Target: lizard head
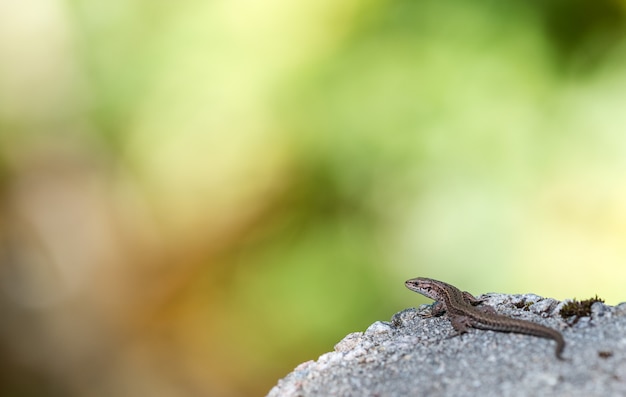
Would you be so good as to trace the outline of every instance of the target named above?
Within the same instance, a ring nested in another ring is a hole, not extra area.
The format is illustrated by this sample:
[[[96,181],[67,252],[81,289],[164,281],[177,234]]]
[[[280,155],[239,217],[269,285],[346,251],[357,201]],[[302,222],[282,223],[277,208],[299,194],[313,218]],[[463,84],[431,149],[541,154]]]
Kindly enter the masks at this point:
[[[437,292],[441,289],[438,286],[445,283],[427,278],[419,277],[405,281],[405,286],[412,291],[419,293],[431,299],[438,300],[439,293]]]

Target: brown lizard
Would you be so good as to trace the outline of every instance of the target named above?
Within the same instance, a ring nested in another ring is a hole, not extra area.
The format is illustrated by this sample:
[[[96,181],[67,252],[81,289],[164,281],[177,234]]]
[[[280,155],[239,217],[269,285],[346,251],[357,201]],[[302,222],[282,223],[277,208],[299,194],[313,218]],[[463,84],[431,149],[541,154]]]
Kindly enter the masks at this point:
[[[497,314],[491,307],[491,311],[475,308],[481,301],[467,292],[463,292],[450,284],[432,279],[419,277],[405,281],[406,287],[436,301],[432,308],[432,315],[438,316],[446,312],[454,329],[460,333],[466,333],[468,327],[504,332],[512,332],[552,339],[557,343],[555,353],[558,359],[563,360],[562,353],[565,343],[561,333],[555,330],[533,322],[516,319]]]

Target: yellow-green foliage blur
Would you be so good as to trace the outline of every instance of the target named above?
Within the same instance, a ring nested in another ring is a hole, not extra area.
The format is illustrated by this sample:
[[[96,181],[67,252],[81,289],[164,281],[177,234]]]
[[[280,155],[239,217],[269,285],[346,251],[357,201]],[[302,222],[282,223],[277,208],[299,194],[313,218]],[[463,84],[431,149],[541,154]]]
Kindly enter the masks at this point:
[[[405,279],[421,276],[443,279],[471,292],[535,293],[560,299],[598,295],[613,305],[626,299],[626,19],[625,0],[494,1],[412,0],[223,0],[207,1],[111,0],[1,0],[0,7],[0,394],[10,396],[203,396],[230,397],[263,395],[296,365],[331,350],[342,337],[405,308],[428,302],[403,288]]]

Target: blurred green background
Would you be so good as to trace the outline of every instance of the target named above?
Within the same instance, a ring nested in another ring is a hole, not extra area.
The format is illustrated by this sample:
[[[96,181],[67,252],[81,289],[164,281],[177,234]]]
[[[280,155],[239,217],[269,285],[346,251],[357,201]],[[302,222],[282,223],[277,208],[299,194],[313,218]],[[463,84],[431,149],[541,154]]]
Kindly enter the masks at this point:
[[[298,364],[331,350],[342,337],[426,300],[403,288],[404,280],[418,276],[440,278],[471,292],[535,293],[560,299],[601,295],[612,305],[625,300],[626,260],[626,2],[619,0],[582,1],[326,0],[207,1],[89,0],[3,0],[0,5],[0,384],[6,396],[261,396]]]

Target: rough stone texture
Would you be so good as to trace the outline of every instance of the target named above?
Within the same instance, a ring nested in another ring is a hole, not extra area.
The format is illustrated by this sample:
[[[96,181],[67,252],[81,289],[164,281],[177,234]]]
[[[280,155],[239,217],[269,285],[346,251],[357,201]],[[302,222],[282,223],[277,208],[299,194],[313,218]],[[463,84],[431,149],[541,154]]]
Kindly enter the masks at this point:
[[[487,294],[485,304],[492,306],[501,314],[536,322],[561,330],[566,342],[564,354],[567,361],[557,360],[554,353],[555,341],[531,336],[472,329],[466,334],[457,337],[446,316],[430,318],[430,306],[426,305],[401,311],[393,316],[390,322],[375,321],[366,331],[349,334],[335,346],[335,351],[321,355],[318,360],[303,363],[283,379],[269,392],[268,397],[289,396],[572,396],[626,396],[626,302],[614,307],[595,302],[590,317],[584,317],[571,326],[557,314],[564,303],[530,294],[522,295]]]

